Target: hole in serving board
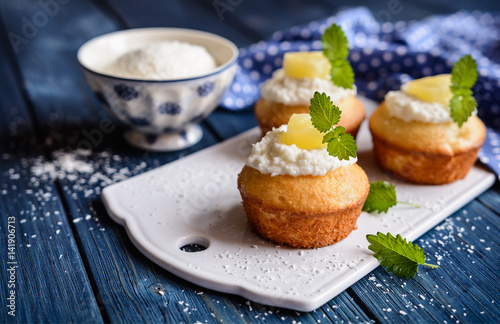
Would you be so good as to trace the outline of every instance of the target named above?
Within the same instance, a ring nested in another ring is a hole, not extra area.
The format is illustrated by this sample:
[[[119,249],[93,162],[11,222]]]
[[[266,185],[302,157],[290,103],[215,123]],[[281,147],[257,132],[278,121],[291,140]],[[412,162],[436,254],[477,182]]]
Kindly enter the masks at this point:
[[[200,237],[187,237],[180,240],[178,246],[181,251],[191,253],[200,252],[206,250],[209,246],[209,242],[207,239]]]

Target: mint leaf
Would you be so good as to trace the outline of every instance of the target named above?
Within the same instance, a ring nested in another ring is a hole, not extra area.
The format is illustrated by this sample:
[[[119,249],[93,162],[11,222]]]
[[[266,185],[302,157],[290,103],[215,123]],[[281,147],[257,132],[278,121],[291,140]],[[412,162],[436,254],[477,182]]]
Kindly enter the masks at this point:
[[[339,136],[332,130],[324,135],[323,138],[322,143],[327,143],[333,140],[339,139],[338,138]]]
[[[473,87],[476,81],[478,76],[477,71],[477,65],[474,59],[468,54],[455,63],[452,70],[451,79],[452,87],[459,88],[464,88],[469,89]]]
[[[396,193],[394,185],[380,180],[381,181],[370,183],[370,187],[368,195],[363,206],[362,210],[368,212],[368,213],[376,211],[386,213],[390,207],[392,207],[397,204]]]
[[[331,102],[330,97],[325,94],[327,93],[320,93],[316,91],[310,101],[310,111],[311,121],[314,127],[323,133],[328,132],[333,126],[339,122],[341,113],[340,109]]]
[[[348,89],[351,89],[354,82],[354,73],[351,66],[347,60],[332,63],[332,68],[330,72],[331,79],[335,85]]]
[[[367,239],[370,244],[367,248],[376,253],[373,256],[378,259],[382,267],[386,268],[387,271],[399,276],[409,279],[415,275],[418,270],[418,265],[423,265],[438,268],[438,266],[425,263],[425,258],[424,249],[413,243],[402,238],[399,234],[395,237],[389,233],[385,234],[378,232],[377,235],[370,234],[366,236]]]
[[[369,213],[376,211],[380,213],[386,213],[388,209],[394,206],[398,203],[409,205],[420,208],[421,206],[413,203],[398,201],[396,195],[395,186],[387,182],[379,180],[378,182],[371,182],[369,192],[364,204],[362,210]]]
[[[332,82],[336,85],[348,89],[352,89],[354,81],[354,74],[351,66],[348,60],[347,60],[349,48],[347,39],[341,27],[333,23],[330,27],[325,30],[322,37],[322,47],[324,56],[330,61],[331,67],[330,73]]]
[[[330,61],[334,61],[346,59],[348,55],[348,42],[346,37],[341,27],[333,23],[329,28],[327,28],[323,34],[322,39],[322,44],[323,52],[326,58]]]
[[[327,150],[329,154],[336,157],[340,160],[349,160],[350,157],[356,157],[356,152],[357,148],[355,139],[350,134],[346,133],[344,128],[343,133],[335,139],[330,140],[327,145]],[[336,129],[341,127],[341,126],[334,128]]]
[[[476,103],[475,99],[471,96],[453,96],[450,102],[450,114],[452,118],[458,125],[460,127],[465,123],[472,114],[476,107]]]
[[[327,143],[333,140],[335,140],[339,139],[339,137],[345,133],[345,128],[341,126],[337,126],[332,130],[324,135],[322,142],[323,143]]]
[[[471,90],[477,80],[478,75],[477,72],[477,65],[474,59],[470,55],[466,55],[456,62],[452,69],[450,89],[453,95],[450,101],[450,115],[453,120],[460,128],[465,123],[475,109],[477,105]]]

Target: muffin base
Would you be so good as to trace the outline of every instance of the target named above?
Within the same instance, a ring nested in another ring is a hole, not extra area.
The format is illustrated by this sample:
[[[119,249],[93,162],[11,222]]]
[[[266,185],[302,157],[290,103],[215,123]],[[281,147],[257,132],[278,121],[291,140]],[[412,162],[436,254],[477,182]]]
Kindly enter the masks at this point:
[[[389,171],[398,177],[416,184],[440,185],[450,183],[465,177],[475,163],[480,147],[475,148],[465,151],[452,156],[435,154],[409,150],[393,145],[383,140],[372,134],[374,149],[376,160],[382,169]]]
[[[359,202],[355,206],[327,214],[317,215],[306,215],[296,214],[265,207],[261,204],[244,197],[243,204],[249,223],[252,227],[260,236],[280,245],[286,244],[292,247],[299,248],[317,248],[327,246],[335,243],[347,237],[353,230],[357,228],[356,223],[358,218],[361,213],[364,200]]]
[[[262,237],[280,245],[286,244],[296,248],[318,248],[333,244],[347,237],[356,227],[356,221],[362,211],[362,207],[369,191],[369,184],[367,176],[359,166],[355,164],[348,167],[339,168],[324,176],[304,176],[294,177],[286,175],[272,177],[247,166],[244,167],[238,178],[238,185],[249,224]]]

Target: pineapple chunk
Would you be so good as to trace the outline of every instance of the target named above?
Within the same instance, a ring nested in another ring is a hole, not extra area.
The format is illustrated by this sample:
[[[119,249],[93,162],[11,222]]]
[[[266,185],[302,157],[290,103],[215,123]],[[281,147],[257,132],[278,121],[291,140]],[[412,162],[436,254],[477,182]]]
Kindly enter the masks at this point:
[[[426,77],[419,79],[411,81],[402,86],[403,92],[416,97],[424,101],[430,102],[434,102],[449,106],[450,99],[452,98],[452,94],[450,89],[451,81],[451,74],[442,74],[440,75]]]
[[[287,77],[298,78],[327,78],[330,72],[331,66],[328,60],[321,51],[316,51],[312,52],[293,52],[285,53],[283,60],[283,68]]]
[[[299,148],[307,150],[310,149],[315,149],[325,147],[328,145],[326,143],[322,143],[323,138],[323,134],[316,129],[312,124],[310,115],[306,113],[302,114],[294,114],[290,117],[287,128],[287,132],[283,136],[283,142],[288,145],[295,144]]]

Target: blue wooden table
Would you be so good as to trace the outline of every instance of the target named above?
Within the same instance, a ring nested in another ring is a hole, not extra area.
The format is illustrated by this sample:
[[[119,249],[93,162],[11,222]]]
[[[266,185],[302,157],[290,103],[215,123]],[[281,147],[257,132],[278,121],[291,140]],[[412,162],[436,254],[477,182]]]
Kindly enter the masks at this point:
[[[122,139],[123,128],[103,110],[86,83],[76,60],[76,50],[87,40],[98,35],[126,28],[163,26],[201,29],[227,37],[242,47],[270,36],[274,31],[328,16],[348,1],[268,1],[188,0],[154,1],[114,0],[98,1],[70,0],[5,0],[0,2],[0,261],[2,265],[0,272],[0,322],[131,322],[205,323],[282,322],[288,323],[365,322],[497,322],[500,317],[499,265],[500,187],[499,182],[416,241],[442,266],[437,270],[421,269],[417,277],[407,280],[392,276],[379,267],[316,311],[304,313],[257,304],[240,297],[205,289],[182,280],[157,266],[135,248],[121,226],[113,222],[106,212],[100,198],[102,187],[144,172],[225,140],[256,125],[252,110],[230,112],[219,108],[202,122],[203,140],[192,148],[172,153],[150,153],[131,148]],[[403,2],[404,10],[393,16],[383,15],[389,3],[373,1],[369,6],[382,20],[420,19],[430,14],[453,12],[460,9],[498,10],[498,5],[492,2],[458,0],[450,4]]]

